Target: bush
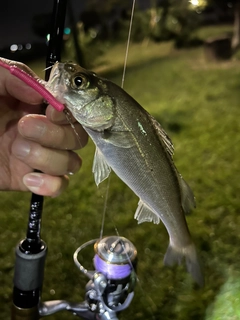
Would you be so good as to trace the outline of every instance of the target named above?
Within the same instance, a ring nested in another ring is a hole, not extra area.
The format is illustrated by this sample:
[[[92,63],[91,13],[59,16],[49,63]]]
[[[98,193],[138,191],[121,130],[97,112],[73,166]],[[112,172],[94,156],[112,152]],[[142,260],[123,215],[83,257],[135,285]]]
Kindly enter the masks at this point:
[[[106,43],[103,42],[98,39],[97,35],[97,31],[94,29],[89,29],[88,31],[84,31],[83,25],[79,23],[78,27],[79,31],[78,35],[79,43],[83,57],[82,59],[84,62],[84,67],[87,68],[92,68],[97,57],[101,56],[105,51],[106,49]],[[66,56],[68,60],[73,61],[77,61],[73,38],[72,39],[72,35],[67,42],[64,49],[64,56]]]
[[[140,42],[149,37],[149,33],[150,25],[149,27],[150,16],[148,11],[141,11],[137,10],[134,14],[132,27],[131,34],[131,41],[136,42]],[[123,18],[118,20],[118,26],[115,34],[116,38],[114,39],[117,39],[121,41],[125,41],[128,37],[130,22],[130,14],[128,14]]]

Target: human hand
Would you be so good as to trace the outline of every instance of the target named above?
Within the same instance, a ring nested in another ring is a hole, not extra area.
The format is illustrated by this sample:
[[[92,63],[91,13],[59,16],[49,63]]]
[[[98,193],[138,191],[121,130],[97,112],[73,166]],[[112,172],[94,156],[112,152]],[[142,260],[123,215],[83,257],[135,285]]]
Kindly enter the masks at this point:
[[[25,191],[29,190],[37,194],[54,197],[58,195],[65,189],[68,184],[68,178],[67,174],[77,172],[81,165],[81,158],[73,151],[82,147],[87,143],[87,135],[79,123],[74,124],[80,138],[80,142],[67,120],[63,112],[58,112],[49,105],[46,110],[46,115],[40,115],[43,100],[41,96],[23,82],[10,74],[8,70],[0,67],[0,190],[14,190]],[[33,172],[36,169],[42,172]]]

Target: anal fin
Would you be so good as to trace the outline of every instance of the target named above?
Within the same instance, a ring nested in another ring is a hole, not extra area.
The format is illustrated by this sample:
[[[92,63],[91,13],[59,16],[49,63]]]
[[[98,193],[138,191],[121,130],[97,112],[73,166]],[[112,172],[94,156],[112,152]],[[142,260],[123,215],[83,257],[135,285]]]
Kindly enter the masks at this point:
[[[138,205],[137,209],[135,213],[134,218],[137,219],[139,224],[145,222],[154,222],[152,223],[157,224],[160,222],[160,218],[140,199]]]
[[[184,213],[186,214],[190,213],[192,209],[196,207],[195,199],[193,193],[191,189],[187,183],[178,172],[178,179],[180,187],[181,195],[181,202]]]

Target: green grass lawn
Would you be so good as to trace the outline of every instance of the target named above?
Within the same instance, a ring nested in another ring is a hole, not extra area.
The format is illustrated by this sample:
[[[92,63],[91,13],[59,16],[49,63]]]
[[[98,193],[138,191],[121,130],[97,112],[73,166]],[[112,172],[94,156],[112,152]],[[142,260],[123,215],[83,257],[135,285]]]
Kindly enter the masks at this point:
[[[239,267],[240,263],[240,202],[239,198],[240,186],[239,172],[240,142],[239,128],[240,110],[240,61],[209,63],[205,61],[202,48],[191,50],[175,51],[170,43],[160,45],[150,44],[135,45],[131,48],[125,83],[125,89],[156,117],[170,135],[175,146],[175,162],[179,170],[192,188],[196,197],[197,207],[187,218],[190,230],[201,256],[205,278],[205,288],[198,289],[183,267],[168,268],[163,266],[163,259],[168,243],[168,235],[162,224],[156,225],[149,223],[138,225],[133,216],[139,200],[113,173],[111,178],[104,235],[115,234],[117,229],[119,234],[130,239],[138,249],[138,281],[133,302],[130,307],[119,316],[120,319],[193,320],[239,319],[240,277]],[[71,178],[70,187],[57,199],[45,199],[42,228],[42,238],[47,242],[49,249],[46,264],[43,292],[43,300],[64,299],[78,302],[84,300],[84,289],[87,279],[77,270],[72,260],[72,255],[76,248],[83,243],[99,236],[106,189],[106,182],[97,189],[94,183],[91,171],[94,148],[91,141],[80,153],[83,160],[82,170]],[[9,319],[14,261],[14,247],[25,235],[30,194],[1,192],[0,235],[0,319]],[[101,66],[111,59],[116,62],[117,70],[108,74],[115,83],[121,84],[121,61],[124,48],[117,46],[108,51],[107,55],[102,59]],[[91,268],[92,258],[94,253],[91,247],[80,255],[87,268]],[[47,318],[51,320],[74,319],[72,315],[65,312]]]

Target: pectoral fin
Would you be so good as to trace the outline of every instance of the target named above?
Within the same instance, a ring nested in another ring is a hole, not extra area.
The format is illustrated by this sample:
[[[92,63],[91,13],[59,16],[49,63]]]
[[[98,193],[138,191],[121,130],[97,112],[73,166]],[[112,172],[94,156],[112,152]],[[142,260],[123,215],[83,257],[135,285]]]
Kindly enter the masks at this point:
[[[141,200],[139,200],[138,206],[134,216],[135,219],[137,219],[139,224],[145,222],[154,222],[152,223],[157,224],[160,222],[160,218]]]
[[[92,171],[94,175],[95,182],[97,186],[104,180],[107,179],[111,171],[111,168],[107,163],[103,155],[98,148],[96,148],[95,153],[93,164]]]

